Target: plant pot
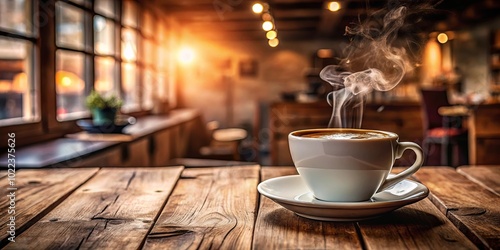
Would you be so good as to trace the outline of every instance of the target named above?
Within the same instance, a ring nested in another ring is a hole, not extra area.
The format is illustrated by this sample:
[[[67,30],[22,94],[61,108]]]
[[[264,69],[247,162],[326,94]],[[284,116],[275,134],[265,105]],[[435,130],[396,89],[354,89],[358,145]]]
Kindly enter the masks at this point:
[[[114,124],[115,118],[116,118],[117,110],[116,108],[107,108],[101,109],[95,108],[91,110],[91,112],[93,117],[93,121],[94,125],[99,125]]]

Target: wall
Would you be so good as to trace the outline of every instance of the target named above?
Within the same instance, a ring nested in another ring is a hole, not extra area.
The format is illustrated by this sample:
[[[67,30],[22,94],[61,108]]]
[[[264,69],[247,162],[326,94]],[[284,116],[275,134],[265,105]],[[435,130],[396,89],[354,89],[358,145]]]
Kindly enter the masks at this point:
[[[184,40],[184,44],[191,46],[195,51],[196,57],[191,64],[182,65],[182,77],[180,86],[181,90],[181,102],[183,107],[197,108],[201,110],[207,121],[216,120],[220,122],[223,127],[238,126],[245,124],[254,124],[258,110],[259,103],[270,103],[281,99],[281,92],[305,91],[308,87],[305,75],[313,65],[312,56],[319,48],[329,48],[342,46],[342,43],[332,41],[281,43],[277,48],[272,48],[267,45],[267,40],[263,37],[262,41],[232,42],[209,43],[200,41],[193,37]],[[253,60],[256,64],[255,75],[241,75],[240,70],[240,63],[250,62]]]
[[[485,95],[489,90],[490,79],[489,64],[490,34],[493,29],[500,29],[500,17],[492,22],[469,29],[458,31],[457,34],[456,39],[452,41],[452,47],[455,65],[462,70],[464,81],[464,93],[470,93],[477,92]]]
[[[259,104],[280,100],[282,92],[304,91],[308,88],[305,74],[314,66],[312,56],[320,48],[330,48],[340,52],[345,45],[344,41],[304,41],[290,42],[282,41],[276,49],[269,47],[264,37],[262,41],[222,42],[207,42],[196,38],[194,34],[183,34],[178,46],[189,45],[196,51],[196,57],[192,63],[183,65],[179,74],[180,92],[180,107],[199,108],[207,121],[216,120],[220,122],[222,127],[239,126],[246,124],[254,125]],[[424,58],[422,67],[415,69],[420,73],[389,93],[384,98],[401,99],[418,101],[418,87],[424,85],[431,85],[434,79],[448,73],[444,70],[457,66],[461,69],[464,79],[463,93],[479,92],[486,93],[489,88],[489,73],[488,62],[489,34],[493,27],[500,27],[500,19],[486,25],[478,26],[455,32],[456,38],[445,46],[437,44],[438,50],[448,46],[448,51],[440,52],[438,57],[424,45],[422,52],[434,56],[428,60],[439,61],[436,65],[427,63]],[[255,75],[245,76],[239,73],[239,64],[248,60],[254,60],[256,64]]]

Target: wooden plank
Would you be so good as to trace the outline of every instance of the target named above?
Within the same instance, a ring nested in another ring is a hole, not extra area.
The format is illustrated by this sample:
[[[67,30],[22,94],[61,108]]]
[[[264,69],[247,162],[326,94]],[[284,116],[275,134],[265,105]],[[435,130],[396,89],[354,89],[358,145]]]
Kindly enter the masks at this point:
[[[472,241],[482,248],[500,249],[500,208],[498,204],[500,200],[497,195],[477,184],[469,180],[464,176],[456,172],[455,169],[446,167],[426,167],[421,169],[413,175],[429,188],[431,192],[429,196],[431,200],[440,210],[444,214]]]
[[[437,246],[440,249],[474,249],[477,247],[459,231],[432,203],[429,199],[425,199],[416,203],[403,207],[376,219],[359,222],[360,233],[368,249],[436,249]]]
[[[15,243],[7,245],[7,248],[39,249],[138,249],[143,243],[144,239],[165,203],[182,171],[183,167],[169,167],[167,168],[110,168],[102,169],[90,180],[79,188],[58,206],[17,238]]]
[[[360,249],[362,245],[360,240],[356,232],[355,224],[348,222],[344,223],[324,222],[316,221],[303,218],[284,208],[266,197],[261,196],[259,210],[256,223],[256,230],[254,231],[253,248],[256,249]],[[294,167],[262,167],[262,179],[264,180],[279,176],[298,174]]]
[[[16,238],[16,244],[18,241],[18,237],[21,233],[56,206],[73,191],[97,172],[99,168],[83,168],[79,169],[45,169],[25,170],[17,171],[15,178],[15,198],[15,214],[8,214],[10,205],[10,202],[0,202],[0,218],[7,218],[0,225],[1,238],[0,247],[8,244],[8,232],[7,219],[11,216],[15,216]],[[0,188],[6,192],[10,192],[8,179],[4,178],[1,183]],[[1,172],[6,174],[6,171]]]
[[[353,223],[344,223],[322,222],[304,219],[283,208],[269,199],[262,197],[258,214],[254,239],[254,249],[312,248],[337,249],[361,248],[363,246],[369,249],[385,249],[389,248],[398,249],[418,248],[431,249],[441,245],[443,248],[474,249],[474,245],[427,199],[400,209],[376,219]],[[296,174],[295,168],[262,168],[262,178],[266,179],[278,176]],[[402,170],[397,167],[396,171]]]
[[[145,244],[144,249],[249,249],[251,242],[257,204],[257,192],[256,188],[259,178],[259,166],[243,166],[211,168],[194,168],[186,169],[183,174],[162,213],[148,237]]]
[[[495,166],[483,166],[463,167],[459,167],[457,171],[476,183],[496,194],[500,196],[500,165]]]

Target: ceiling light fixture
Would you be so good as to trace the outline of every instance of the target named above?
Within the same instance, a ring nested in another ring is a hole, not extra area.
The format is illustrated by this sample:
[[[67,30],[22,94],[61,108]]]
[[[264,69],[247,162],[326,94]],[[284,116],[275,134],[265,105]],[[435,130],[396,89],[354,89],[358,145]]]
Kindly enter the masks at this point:
[[[339,2],[335,1],[332,1],[327,4],[327,9],[333,12],[335,12],[339,10],[340,10],[341,6]]]
[[[262,20],[265,21],[272,21],[273,17],[272,18],[271,14],[266,12],[267,13],[263,13],[262,16]]]
[[[267,39],[273,39],[277,37],[277,32],[275,30],[271,30],[267,32],[266,35]]]
[[[445,33],[441,33],[437,36],[437,40],[442,44],[446,43],[448,41],[448,37]]]
[[[273,29],[274,25],[271,21],[265,21],[264,23],[263,21],[262,27],[264,31],[269,31]]]
[[[266,38],[268,39],[268,43],[271,47],[275,47],[279,44],[279,40],[277,38],[277,29],[275,24],[274,19],[271,13],[270,7],[268,3],[263,3],[257,2],[252,5],[252,10],[254,13],[261,14],[261,18],[263,22],[262,25],[262,29],[267,32],[266,33]]]
[[[252,10],[253,12],[257,14],[259,14],[263,12],[264,8],[264,6],[260,3],[255,3],[254,5],[253,3]]]
[[[269,46],[274,47],[278,46],[279,42],[278,38],[273,38],[275,39],[270,39],[268,42]]]

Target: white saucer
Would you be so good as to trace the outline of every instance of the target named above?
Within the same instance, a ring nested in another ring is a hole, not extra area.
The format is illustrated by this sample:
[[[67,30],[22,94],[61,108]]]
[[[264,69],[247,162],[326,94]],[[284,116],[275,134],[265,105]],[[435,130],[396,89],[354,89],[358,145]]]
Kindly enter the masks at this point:
[[[271,199],[277,203],[303,217],[316,220],[331,221],[356,221],[368,219],[376,217],[425,198],[429,192],[428,188],[420,183],[405,179],[391,188],[383,191],[374,195],[371,200],[360,202],[328,202],[319,200],[314,197],[299,175],[292,175],[274,178],[261,182],[258,186],[258,191],[263,195]]]

